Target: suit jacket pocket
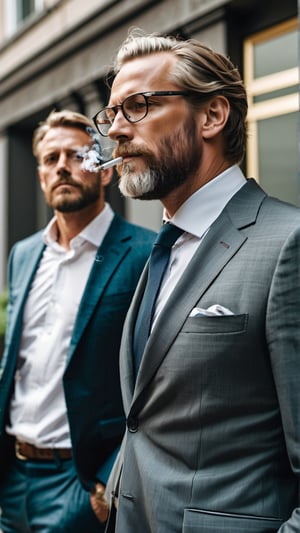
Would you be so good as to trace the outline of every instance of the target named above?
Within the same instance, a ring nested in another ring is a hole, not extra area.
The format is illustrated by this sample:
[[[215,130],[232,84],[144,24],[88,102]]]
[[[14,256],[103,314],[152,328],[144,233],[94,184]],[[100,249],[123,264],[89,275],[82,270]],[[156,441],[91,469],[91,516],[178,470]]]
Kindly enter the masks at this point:
[[[248,318],[248,314],[241,314],[239,315],[220,316],[206,317],[189,317],[183,326],[182,331],[184,333],[206,333],[210,334],[211,333],[216,334],[221,333],[241,333],[245,332],[247,328]]]
[[[282,524],[282,520],[271,518],[257,516],[238,514],[216,512],[194,509],[185,509],[184,514],[183,533],[194,533],[198,532],[205,533],[276,533]]]

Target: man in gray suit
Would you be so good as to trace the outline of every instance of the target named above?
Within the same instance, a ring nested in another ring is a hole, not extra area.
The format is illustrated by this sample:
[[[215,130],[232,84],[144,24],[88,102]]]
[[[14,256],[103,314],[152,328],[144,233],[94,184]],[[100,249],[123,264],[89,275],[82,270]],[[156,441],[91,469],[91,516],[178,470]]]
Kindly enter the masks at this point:
[[[19,242],[12,249],[9,262],[9,297],[6,345],[2,360],[0,387],[0,506],[2,510],[0,526],[4,533],[90,533],[103,531],[107,513],[103,495],[106,482],[123,436],[125,424],[119,381],[119,347],[124,319],[140,274],[149,254],[155,233],[129,223],[116,214],[105,200],[104,191],[112,176],[112,169],[98,168],[103,159],[98,134],[88,118],[69,109],[51,113],[35,132],[33,146],[38,162],[39,179],[48,205],[54,210],[54,216],[46,229]]]
[[[117,506],[115,530],[119,533],[264,533],[268,532],[295,533],[300,531],[299,489],[300,459],[300,213],[297,208],[269,197],[253,179],[246,179],[239,167],[245,152],[247,101],[245,89],[238,72],[229,59],[194,40],[180,41],[174,38],[131,34],[118,52],[109,105],[93,118],[100,132],[117,142],[115,155],[124,157],[119,167],[121,192],[128,196],[143,199],[161,199],[164,206],[164,220],[184,230],[174,245],[156,302],[150,333],[139,364],[135,353],[144,328],[141,311],[148,274],[148,267],[142,275],[125,322],[121,346],[121,384],[128,429],[109,483],[112,488],[113,503]],[[112,516],[107,528],[114,529]]]

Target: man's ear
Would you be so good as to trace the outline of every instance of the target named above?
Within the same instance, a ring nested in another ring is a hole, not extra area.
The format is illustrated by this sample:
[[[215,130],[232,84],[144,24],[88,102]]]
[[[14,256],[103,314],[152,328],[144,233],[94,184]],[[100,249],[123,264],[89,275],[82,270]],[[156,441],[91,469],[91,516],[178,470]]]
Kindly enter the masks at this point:
[[[206,118],[203,124],[202,135],[204,139],[210,139],[214,137],[221,132],[224,128],[227,122],[230,112],[230,106],[229,102],[226,97],[220,96],[216,96],[207,103],[206,110]]]
[[[101,183],[104,187],[110,184],[113,174],[113,168],[109,168],[105,170],[102,170],[101,173]]]

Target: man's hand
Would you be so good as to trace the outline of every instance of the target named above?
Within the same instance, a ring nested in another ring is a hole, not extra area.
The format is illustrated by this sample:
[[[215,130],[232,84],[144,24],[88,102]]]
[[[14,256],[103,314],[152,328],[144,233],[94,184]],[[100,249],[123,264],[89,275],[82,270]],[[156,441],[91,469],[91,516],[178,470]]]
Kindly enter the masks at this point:
[[[105,493],[105,486],[100,483],[96,483],[94,488],[90,495],[90,502],[93,510],[99,521],[102,523],[106,521],[108,517],[109,511],[109,505],[104,495]]]

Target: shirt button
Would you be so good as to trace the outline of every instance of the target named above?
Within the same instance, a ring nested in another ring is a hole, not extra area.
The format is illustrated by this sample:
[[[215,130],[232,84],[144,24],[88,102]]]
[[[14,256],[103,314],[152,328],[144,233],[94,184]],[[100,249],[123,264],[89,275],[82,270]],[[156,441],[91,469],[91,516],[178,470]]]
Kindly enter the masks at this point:
[[[133,417],[129,417],[127,421],[127,426],[129,431],[133,433],[137,431],[138,429],[138,419]]]

